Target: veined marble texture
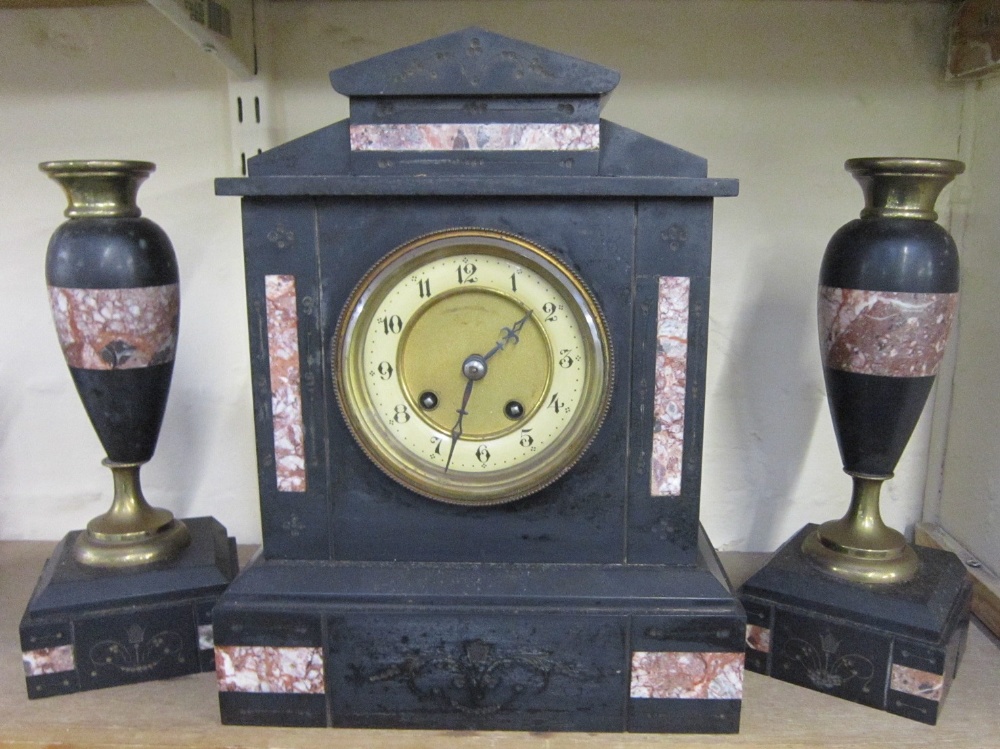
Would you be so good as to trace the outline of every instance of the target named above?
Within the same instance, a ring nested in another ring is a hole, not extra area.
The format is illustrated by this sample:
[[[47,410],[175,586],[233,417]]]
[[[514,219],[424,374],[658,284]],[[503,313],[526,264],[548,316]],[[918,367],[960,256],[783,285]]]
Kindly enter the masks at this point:
[[[216,671],[219,691],[234,692],[296,694],[325,694],[324,666],[321,647],[219,646],[215,647]]]
[[[659,281],[654,402],[654,427],[651,456],[651,495],[656,496],[678,496],[681,491],[687,363],[690,279],[686,277],[661,277]]]
[[[57,673],[75,670],[75,658],[72,644],[28,651],[22,653],[25,676],[35,676]]]
[[[756,625],[752,625],[748,624],[746,628],[746,643],[750,648],[759,652],[769,653],[771,648],[771,633],[770,629]]]
[[[941,362],[958,303],[958,293],[917,293],[859,290],[819,286],[818,313],[822,357],[826,366],[834,369],[863,374],[897,377],[922,377],[935,375]]]
[[[350,126],[351,151],[443,151],[464,150],[487,151],[586,151],[600,149],[600,129],[597,123],[469,123],[465,124],[359,124]]]
[[[179,284],[157,286],[116,289],[92,289],[49,287],[50,303],[59,340],[69,367],[94,370],[141,368],[174,361],[178,332],[180,303]]]
[[[630,697],[635,698],[738,699],[742,699],[744,672],[744,653],[674,652],[637,652],[632,653]]]
[[[214,629],[212,624],[207,624],[203,625],[199,625],[197,629],[198,635],[198,646],[199,650],[210,650],[214,648]]]
[[[296,288],[294,275],[267,275],[265,279],[266,311],[275,458],[278,491],[305,492],[306,488],[304,429],[301,397]]]
[[[943,696],[944,678],[943,674],[935,674],[913,668],[893,664],[891,672],[891,689],[934,701],[941,701]]]

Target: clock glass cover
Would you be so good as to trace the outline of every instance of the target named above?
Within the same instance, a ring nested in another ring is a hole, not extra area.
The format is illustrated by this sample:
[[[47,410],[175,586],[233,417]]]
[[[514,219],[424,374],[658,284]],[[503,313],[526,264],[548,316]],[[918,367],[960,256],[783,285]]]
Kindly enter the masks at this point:
[[[571,468],[594,438],[608,409],[613,371],[612,352],[603,316],[587,288],[572,270],[543,249],[515,235],[479,229],[455,229],[421,237],[393,251],[368,272],[355,289],[344,308],[332,348],[335,389],[341,410],[360,448],[389,476],[419,494],[451,504],[486,505],[511,501],[542,489]]]

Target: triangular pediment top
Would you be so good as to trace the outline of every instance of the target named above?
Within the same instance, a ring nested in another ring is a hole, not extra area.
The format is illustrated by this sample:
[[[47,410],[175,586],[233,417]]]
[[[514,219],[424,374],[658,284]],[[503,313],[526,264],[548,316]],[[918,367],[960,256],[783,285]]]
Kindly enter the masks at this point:
[[[604,96],[617,85],[621,76],[615,70],[476,27],[471,27],[384,54],[332,71],[329,76],[336,91],[350,97],[492,96]]]

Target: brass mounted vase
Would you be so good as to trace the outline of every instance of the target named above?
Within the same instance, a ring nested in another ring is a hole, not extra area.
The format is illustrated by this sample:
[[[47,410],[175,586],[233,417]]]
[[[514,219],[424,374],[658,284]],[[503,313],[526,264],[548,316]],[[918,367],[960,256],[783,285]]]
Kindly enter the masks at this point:
[[[104,568],[129,567],[175,558],[190,542],[189,530],[167,510],[150,507],[142,494],[138,469],[153,456],[164,414],[174,362],[179,318],[179,279],[176,258],[170,240],[159,226],[142,216],[135,199],[140,184],[156,168],[153,163],[136,161],[47,161],[39,167],[62,186],[69,200],[68,220],[56,229],[50,241],[46,259],[46,276],[56,329],[71,375],[90,419],[107,454],[104,464],[112,470],[115,494],[109,511],[90,521],[74,546],[74,558],[82,564]]]
[[[844,166],[860,183],[866,199],[861,216],[840,228],[831,239],[821,262],[818,301],[819,334],[828,400],[845,471],[853,478],[854,488],[849,510],[843,518],[822,524],[803,541],[803,552],[825,571],[849,581],[873,584],[901,583],[913,578],[919,567],[918,557],[899,532],[885,525],[879,510],[880,488],[892,474],[919,418],[939,368],[958,303],[959,263],[955,241],[936,221],[935,202],[942,189],[965,168],[960,161],[910,158],[861,158],[848,160]]]

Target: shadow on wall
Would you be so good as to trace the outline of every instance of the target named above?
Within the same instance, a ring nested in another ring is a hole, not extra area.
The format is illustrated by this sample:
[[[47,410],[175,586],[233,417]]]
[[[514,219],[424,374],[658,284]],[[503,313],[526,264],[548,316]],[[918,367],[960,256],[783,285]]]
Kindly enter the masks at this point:
[[[742,533],[741,548],[773,548],[785,540],[778,530],[792,506],[792,494],[802,473],[818,417],[825,403],[822,386],[816,386],[819,369],[815,316],[804,313],[803,293],[811,293],[813,287],[787,283],[788,275],[763,272],[756,296],[751,294],[735,325],[720,387],[731,396],[731,417],[723,425],[732,433],[722,440],[728,444],[743,445],[744,495],[753,499],[747,511],[751,516]],[[762,259],[760,268],[779,268],[779,258],[788,258],[789,251],[774,248],[753,254]]]

